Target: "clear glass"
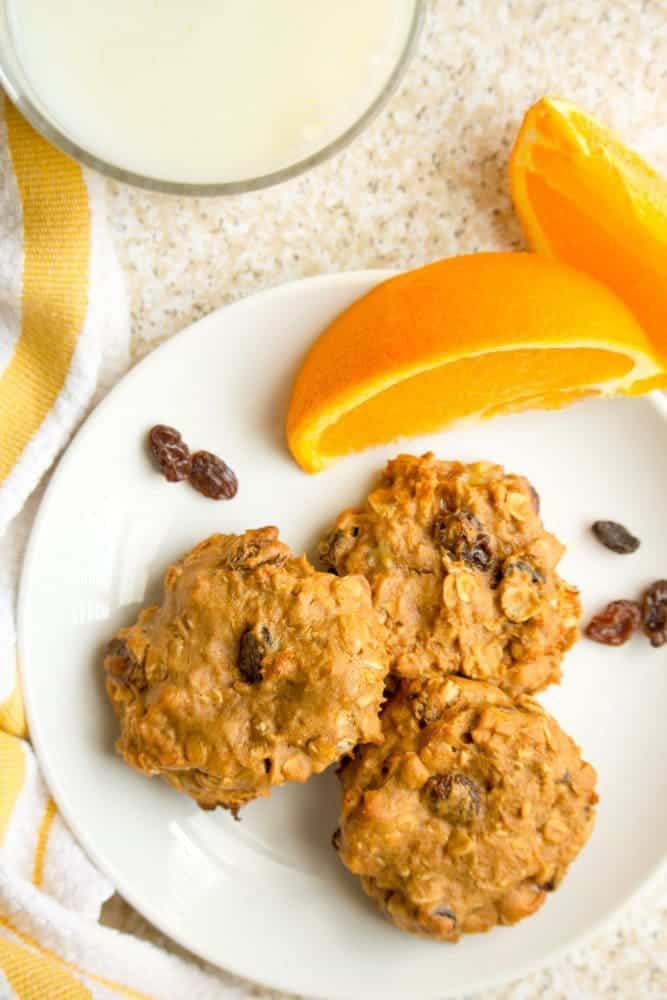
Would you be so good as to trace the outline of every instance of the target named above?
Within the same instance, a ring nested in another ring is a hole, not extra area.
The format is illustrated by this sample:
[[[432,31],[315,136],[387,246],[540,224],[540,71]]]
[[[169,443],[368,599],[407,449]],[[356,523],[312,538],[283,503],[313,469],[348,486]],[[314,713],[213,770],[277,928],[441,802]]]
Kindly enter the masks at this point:
[[[417,43],[425,18],[428,0],[415,0],[413,20],[400,56],[383,89],[356,122],[332,142],[303,159],[275,172],[238,181],[215,183],[191,183],[159,179],[133,172],[98,157],[72,139],[55,125],[35,93],[23,70],[14,48],[10,29],[7,0],[0,0],[0,81],[7,95],[36,130],[65,153],[106,175],[129,184],[159,192],[187,195],[230,195],[259,190],[285,181],[317,165],[340,151],[362,132],[384,107],[399,83]]]

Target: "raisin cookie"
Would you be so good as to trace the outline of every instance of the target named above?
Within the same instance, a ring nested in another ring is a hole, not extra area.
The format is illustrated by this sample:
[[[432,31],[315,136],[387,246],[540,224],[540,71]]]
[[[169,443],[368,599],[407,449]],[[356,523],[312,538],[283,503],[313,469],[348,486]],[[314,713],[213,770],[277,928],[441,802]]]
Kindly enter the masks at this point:
[[[564,653],[576,641],[581,610],[577,591],[559,577],[555,569],[564,551],[562,544],[542,527],[537,494],[525,478],[506,474],[499,465],[439,461],[429,454],[419,458],[403,454],[388,463],[378,488],[371,493],[362,508],[344,512],[319,548],[323,564],[338,575],[363,574],[371,584],[375,606],[386,629],[391,672],[403,677],[427,677],[453,673],[497,683],[512,695],[535,692],[560,679],[560,666]]]
[[[401,930],[454,942],[462,933],[483,932],[498,924],[512,924],[536,911],[558,885],[590,834],[594,819],[596,771],[581,759],[577,746],[538,704],[524,696],[514,702],[493,684],[451,677],[423,682],[404,681],[383,712],[384,743],[376,747],[360,747],[339,771],[344,791],[340,827],[333,839],[343,863],[360,877],[364,890]]]
[[[387,663],[367,580],[356,575],[341,579],[316,571],[304,557],[295,558],[274,527],[234,535],[216,535],[203,542],[166,572],[163,605],[143,610],[134,626],[120,630],[110,643],[105,660],[107,690],[121,723],[117,749],[128,764],[147,775],[159,775],[207,809],[219,805],[234,810],[286,781],[304,781],[338,760],[358,743],[381,739],[379,712]]]

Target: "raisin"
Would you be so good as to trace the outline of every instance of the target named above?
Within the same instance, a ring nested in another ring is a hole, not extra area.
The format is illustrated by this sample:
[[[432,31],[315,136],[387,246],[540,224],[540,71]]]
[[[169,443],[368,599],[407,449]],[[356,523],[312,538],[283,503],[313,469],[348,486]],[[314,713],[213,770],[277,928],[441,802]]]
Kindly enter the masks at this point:
[[[127,642],[124,638],[115,637],[108,643],[106,654],[108,660],[105,660],[105,664],[111,673],[123,672],[129,664],[130,668],[135,661],[129,650]],[[116,670],[119,666],[121,671]]]
[[[360,533],[360,526],[354,525],[346,530],[338,528],[328,535],[319,546],[319,557],[324,568],[329,572],[338,575],[341,565],[351,548],[350,540],[358,537]]]
[[[236,476],[226,463],[216,455],[207,451],[198,451],[192,455],[192,466],[189,479],[192,486],[206,497],[216,500],[221,499],[230,499],[235,496],[238,490],[238,481]]]
[[[454,928],[456,926],[457,920],[456,915],[452,909],[446,906],[438,906],[434,911],[434,915],[440,917],[449,919],[452,923]]]
[[[229,558],[222,561],[219,566],[239,571],[253,571],[263,566],[271,565],[278,567],[283,565],[289,557],[289,552],[284,544],[275,538],[260,546],[254,542],[249,542],[239,545]]]
[[[332,836],[331,841],[334,850],[339,851],[341,844],[341,831],[338,827],[334,832]]]
[[[499,590],[499,599],[502,610],[508,620],[514,623],[523,623],[535,617],[539,612],[543,604],[544,598],[539,586],[545,582],[543,574],[529,562],[523,559],[514,559],[506,561],[503,567],[503,577]]]
[[[267,650],[268,643],[259,638],[252,629],[247,629],[241,637],[239,649],[238,668],[244,680],[249,684],[259,683],[263,678],[262,669],[262,662]],[[266,627],[262,627],[262,634]]]
[[[487,570],[491,565],[493,560],[490,543],[487,537],[483,537],[478,539],[477,543],[464,554],[464,561],[476,570],[483,571]]]
[[[650,639],[652,647],[659,648],[667,642],[667,580],[661,580],[655,582],[648,588],[643,597],[642,617],[644,634]]]
[[[640,540],[634,536],[621,524],[611,521],[596,521],[592,526],[592,530],[598,540],[607,548],[619,554],[627,554],[635,552],[640,547]]]
[[[491,569],[494,564],[493,551],[491,541],[477,518],[467,510],[450,514],[433,522],[433,530],[436,540],[450,555],[454,560],[466,563],[474,569],[482,572]]]
[[[544,576],[539,570],[526,560],[520,559],[505,562],[502,573],[504,578],[506,578],[515,572],[523,573],[529,576],[533,584],[544,584],[545,580]]]
[[[399,684],[398,678],[390,674],[385,679],[383,694],[383,701],[389,700],[397,691]]]
[[[112,639],[108,645],[104,662],[104,668],[112,680],[126,687],[132,686],[140,690],[146,688],[146,679],[144,669],[130,651],[125,639],[116,637]]]
[[[180,434],[175,428],[164,425],[156,425],[150,430],[148,438],[151,452],[165,478],[170,482],[175,482],[187,479],[190,475],[192,467],[192,460],[189,448],[182,439]]]
[[[241,569],[254,568],[262,563],[264,552],[262,548],[255,543],[240,544],[236,549],[229,557],[222,560],[219,564],[221,568]]]
[[[547,892],[551,892],[555,891],[556,887],[556,883],[554,879],[551,879],[541,884],[536,884],[539,891]]]
[[[454,823],[468,823],[480,814],[482,807],[481,790],[475,781],[461,772],[456,772],[432,776],[425,784],[423,791],[430,809],[438,816]]]
[[[618,646],[624,644],[639,627],[642,620],[642,610],[637,602],[625,600],[619,600],[610,603],[590,621],[585,631],[586,636],[594,641],[611,646]]]
[[[232,806],[221,803],[223,809],[230,812],[233,818],[236,822],[240,822],[241,818],[239,814],[240,806]],[[200,806],[201,808],[201,803],[198,803]]]
[[[340,530],[336,530],[322,541],[319,547],[319,556],[322,566],[330,573],[338,576],[337,564],[337,549],[344,538],[344,533]]]
[[[418,697],[417,692],[411,696],[412,706],[412,714],[417,721],[420,729],[423,729],[437,721],[442,716],[442,711],[438,706]]]

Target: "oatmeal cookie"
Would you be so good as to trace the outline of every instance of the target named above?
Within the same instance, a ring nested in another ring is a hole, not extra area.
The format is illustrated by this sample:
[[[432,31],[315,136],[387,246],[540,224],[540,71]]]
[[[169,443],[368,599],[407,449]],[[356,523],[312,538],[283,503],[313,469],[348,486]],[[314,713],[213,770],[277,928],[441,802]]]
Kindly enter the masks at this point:
[[[499,684],[510,694],[533,693],[560,679],[561,658],[578,637],[580,606],[577,590],[564,582],[555,571],[565,547],[541,525],[538,496],[525,477],[506,474],[500,466],[482,462],[469,465],[437,460],[430,453],[420,458],[402,454],[388,463],[378,488],[371,493],[362,508],[344,512],[319,548],[324,565],[339,575],[364,574],[372,586],[374,602],[386,629],[391,672],[404,677],[426,677],[454,673]]]
[[[498,924],[511,924],[535,912],[561,881],[591,832],[596,801],[594,769],[582,760],[576,745],[538,704],[524,696],[514,702],[493,684],[450,677],[425,681],[403,681],[382,714],[385,741],[378,747],[361,746],[339,771],[344,791],[340,827],[333,839],[344,865],[360,876],[364,890],[402,930],[454,942],[462,933],[483,932]]]
[[[274,527],[232,535],[216,535],[203,542],[166,573],[163,605],[143,610],[134,626],[120,630],[110,643],[105,660],[107,690],[121,722],[117,749],[129,765],[148,775],[159,775],[207,809],[220,805],[235,810],[286,781],[304,781],[341,758],[359,742],[376,741],[382,736],[378,717],[387,665],[367,580],[358,576],[339,578],[316,571],[304,557],[295,558]]]

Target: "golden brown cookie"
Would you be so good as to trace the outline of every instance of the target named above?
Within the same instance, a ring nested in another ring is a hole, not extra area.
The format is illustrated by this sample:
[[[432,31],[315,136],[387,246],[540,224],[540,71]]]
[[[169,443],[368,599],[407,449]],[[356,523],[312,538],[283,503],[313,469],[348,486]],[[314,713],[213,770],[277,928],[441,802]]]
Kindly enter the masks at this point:
[[[333,839],[344,865],[360,876],[363,888],[402,930],[455,942],[462,933],[486,931],[498,923],[511,924],[536,911],[561,881],[591,832],[596,801],[594,769],[582,760],[576,745],[538,704],[524,696],[514,702],[495,685],[452,677],[424,682],[404,681],[382,714],[385,741],[379,746],[360,747],[340,770],[344,792],[340,827]]]
[[[344,511],[319,549],[324,565],[340,574],[364,574],[371,584],[375,605],[386,628],[391,672],[406,677],[426,677],[454,673],[498,683],[511,694],[535,692],[560,679],[561,657],[577,638],[580,607],[577,590],[564,582],[555,571],[565,547],[541,525],[538,496],[525,478],[506,474],[500,465],[437,461],[431,454],[418,458],[403,454],[388,463],[380,483],[360,509]]]
[[[143,610],[134,626],[120,630],[111,642],[105,660],[107,690],[121,722],[117,749],[129,765],[149,775],[159,775],[207,809],[220,805],[234,810],[286,781],[305,781],[349,752],[359,742],[377,741],[382,735],[378,714],[382,699],[386,660],[367,580],[355,575],[343,579],[316,571],[304,557],[295,558],[274,527],[232,535],[216,535],[203,542],[166,573],[163,605]]]

